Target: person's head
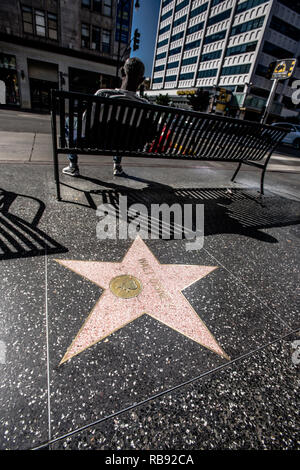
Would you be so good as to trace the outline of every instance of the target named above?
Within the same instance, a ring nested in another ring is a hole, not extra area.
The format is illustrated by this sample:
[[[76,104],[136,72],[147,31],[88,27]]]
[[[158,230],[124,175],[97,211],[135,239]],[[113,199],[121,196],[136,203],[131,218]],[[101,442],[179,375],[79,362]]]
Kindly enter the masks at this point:
[[[121,88],[130,91],[137,91],[138,87],[144,80],[145,68],[143,62],[139,59],[134,57],[132,58],[128,58],[125,63],[121,70],[122,79],[122,83]]]

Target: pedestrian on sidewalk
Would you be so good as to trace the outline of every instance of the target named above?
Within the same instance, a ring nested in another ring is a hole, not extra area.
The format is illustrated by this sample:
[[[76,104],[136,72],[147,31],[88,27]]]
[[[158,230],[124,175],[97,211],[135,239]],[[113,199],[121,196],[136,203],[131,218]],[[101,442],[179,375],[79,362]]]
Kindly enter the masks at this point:
[[[146,99],[137,95],[137,89],[144,80],[144,76],[145,68],[143,62],[137,58],[128,58],[121,70],[122,80],[121,87],[116,89],[100,89],[94,94],[97,96],[129,100],[149,103]],[[72,176],[79,176],[78,155],[74,154],[68,155],[69,165],[62,170],[63,173]],[[122,176],[124,173],[121,163],[122,157],[116,156],[112,158],[114,163],[113,168],[113,176]],[[66,124],[66,137],[69,137],[69,132],[68,121]],[[76,133],[77,129],[74,129],[74,139],[75,141],[77,136]]]

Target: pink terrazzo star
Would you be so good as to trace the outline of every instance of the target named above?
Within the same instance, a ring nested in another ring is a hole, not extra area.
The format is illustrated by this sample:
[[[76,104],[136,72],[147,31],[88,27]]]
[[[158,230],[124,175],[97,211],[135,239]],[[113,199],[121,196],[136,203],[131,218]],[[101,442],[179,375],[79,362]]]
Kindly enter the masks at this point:
[[[71,260],[55,260],[64,266],[100,286],[104,291],[63,358],[61,364],[93,345],[142,315],[147,314],[166,325],[225,358],[229,359],[225,353],[181,292],[185,288],[212,272],[217,267],[190,265],[164,265],[159,263],[142,239],[138,236],[133,243],[121,263],[113,262],[83,261]],[[126,292],[132,291],[139,286],[136,296],[129,298],[120,298],[112,288],[112,282],[121,276],[129,275],[133,281],[132,285],[125,286]]]

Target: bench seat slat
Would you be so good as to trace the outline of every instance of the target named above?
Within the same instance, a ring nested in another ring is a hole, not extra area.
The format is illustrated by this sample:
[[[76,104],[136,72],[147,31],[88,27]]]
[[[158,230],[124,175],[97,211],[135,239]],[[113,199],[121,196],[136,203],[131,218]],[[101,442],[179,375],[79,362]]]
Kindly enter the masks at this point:
[[[60,127],[60,140],[61,146],[63,149],[66,145],[65,130],[65,100],[62,98],[60,98],[59,101],[59,107]]]
[[[81,100],[78,100],[77,105],[77,146],[80,147],[81,145],[82,127],[83,109],[83,104]]]
[[[69,141],[68,143],[70,147],[73,147],[74,145],[74,104],[74,100],[75,99],[71,98],[69,100],[69,121],[68,119],[69,125]]]

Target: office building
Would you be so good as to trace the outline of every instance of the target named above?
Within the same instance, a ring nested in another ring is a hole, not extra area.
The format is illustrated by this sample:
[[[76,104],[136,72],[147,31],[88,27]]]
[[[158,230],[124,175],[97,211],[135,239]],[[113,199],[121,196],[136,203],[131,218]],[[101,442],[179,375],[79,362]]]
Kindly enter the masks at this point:
[[[230,108],[234,115],[242,115],[247,118],[257,120],[265,104],[273,82],[265,77],[270,62],[281,59],[296,58],[300,55],[300,2],[296,0],[162,0],[159,19],[151,85],[151,91],[146,93],[152,98],[159,93],[169,95],[174,103],[179,105],[187,102],[185,94],[192,93],[199,88],[209,90],[213,96],[217,96],[219,88],[224,88],[232,95],[230,103],[226,109]],[[299,59],[292,79],[279,82],[272,112],[274,116],[299,116],[299,110],[291,98],[294,91],[291,87],[293,81],[300,78],[300,63]]]
[[[0,7],[0,105],[18,107],[25,109],[49,110],[49,92],[52,87],[66,90],[93,93],[99,88],[114,86],[119,48],[120,30],[120,10],[119,1],[113,0],[1,0]],[[121,49],[121,55],[125,52],[131,33],[133,1],[128,0],[123,11]]]

